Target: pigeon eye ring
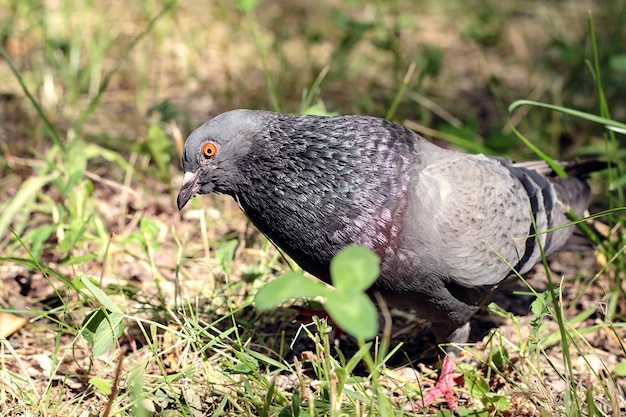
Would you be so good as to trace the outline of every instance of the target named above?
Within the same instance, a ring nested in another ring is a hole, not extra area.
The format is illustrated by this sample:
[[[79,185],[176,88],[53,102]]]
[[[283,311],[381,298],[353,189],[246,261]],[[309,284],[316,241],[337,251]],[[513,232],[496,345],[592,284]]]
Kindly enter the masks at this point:
[[[206,158],[210,158],[215,156],[216,155],[218,150],[217,146],[214,142],[210,141],[211,142],[207,142],[202,145],[202,153]]]

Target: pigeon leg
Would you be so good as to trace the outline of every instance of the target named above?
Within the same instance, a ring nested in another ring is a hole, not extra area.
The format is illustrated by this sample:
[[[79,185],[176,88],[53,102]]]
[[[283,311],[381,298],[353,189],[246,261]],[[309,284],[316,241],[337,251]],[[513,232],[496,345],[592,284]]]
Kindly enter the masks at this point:
[[[453,357],[450,357],[450,354],[446,354],[442,365],[442,369],[438,380],[435,386],[426,393],[421,400],[414,403],[408,403],[404,411],[416,412],[433,403],[442,397],[444,397],[450,410],[454,413],[457,409],[457,405],[453,388],[457,385],[457,381],[454,377],[454,373],[456,368],[456,364]]]
[[[440,376],[436,384],[422,399],[418,404],[420,407],[428,405],[432,403],[443,396],[448,404],[450,410],[454,412],[457,408],[455,396],[453,388],[457,384],[454,378],[454,374],[456,367],[456,363],[449,355],[445,355]]]
[[[438,340],[445,341],[450,344],[446,349],[446,353],[444,358],[440,375],[436,384],[423,396],[422,400],[418,401],[412,405],[412,410],[418,411],[420,409],[433,403],[441,397],[445,398],[449,408],[454,413],[456,413],[457,407],[455,396],[453,389],[456,385],[462,383],[462,378],[455,379],[454,374],[456,367],[456,359],[460,351],[458,344],[465,343],[468,339],[470,331],[470,324],[467,322],[457,328],[458,324],[452,323],[446,323],[435,325],[434,328]],[[450,334],[449,332],[450,327],[454,329]],[[476,311],[474,310],[468,316],[468,318]]]

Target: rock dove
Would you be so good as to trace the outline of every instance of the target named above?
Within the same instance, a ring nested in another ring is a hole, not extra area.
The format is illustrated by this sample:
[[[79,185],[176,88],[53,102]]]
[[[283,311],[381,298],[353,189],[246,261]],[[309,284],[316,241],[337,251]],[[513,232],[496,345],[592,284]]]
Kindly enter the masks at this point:
[[[239,109],[221,114],[195,130],[185,142],[182,160],[184,176],[177,203],[181,210],[195,194],[220,193],[232,196],[257,228],[309,273],[329,283],[330,259],[343,247],[353,244],[365,245],[377,253],[381,260],[381,273],[370,292],[378,291],[391,306],[409,306],[421,317],[430,321],[439,343],[465,343],[469,335],[469,320],[501,282],[513,274],[512,268],[522,274],[528,272],[541,258],[540,244],[547,256],[564,247],[572,233],[572,227],[537,234],[570,222],[565,212],[569,207],[581,217],[588,204],[590,189],[583,179],[587,171],[598,169],[593,165],[564,164],[565,169],[577,174],[566,178],[557,177],[544,162],[517,164],[501,158],[467,154],[438,147],[406,128],[383,119],[365,116],[335,116],[288,115],[271,112]],[[452,389],[455,348],[451,345],[447,350],[439,382],[418,405],[426,405],[443,395],[453,410],[456,406]]]

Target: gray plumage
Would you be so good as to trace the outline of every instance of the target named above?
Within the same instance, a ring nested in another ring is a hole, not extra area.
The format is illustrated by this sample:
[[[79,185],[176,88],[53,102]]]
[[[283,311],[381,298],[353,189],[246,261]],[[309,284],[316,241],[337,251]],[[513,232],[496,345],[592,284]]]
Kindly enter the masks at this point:
[[[533,217],[540,232],[568,223],[564,210],[570,206],[580,217],[587,206],[590,192],[585,180],[578,177],[560,178],[553,176],[543,163],[515,164],[500,158],[465,154],[435,146],[408,129],[379,118],[356,116],[327,117],[286,115],[264,111],[234,110],[220,115],[200,127],[189,136],[183,152],[184,181],[177,201],[181,209],[193,195],[214,192],[232,195],[256,227],[307,271],[325,281],[329,281],[329,261],[342,247],[352,244],[367,245],[381,257],[381,274],[371,291],[379,291],[390,304],[411,306],[418,315],[431,321],[439,342],[465,342],[469,332],[468,321],[499,283],[513,273],[504,259],[520,273],[528,272],[540,259],[539,242],[548,255],[564,247],[572,232],[571,227],[534,237]],[[213,155],[205,156],[201,151],[208,142],[215,146]]]

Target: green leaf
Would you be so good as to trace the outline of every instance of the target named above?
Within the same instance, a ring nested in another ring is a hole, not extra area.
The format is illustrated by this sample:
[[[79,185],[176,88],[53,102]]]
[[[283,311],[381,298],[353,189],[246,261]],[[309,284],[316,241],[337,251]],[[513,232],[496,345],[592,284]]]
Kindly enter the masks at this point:
[[[614,367],[613,372],[614,375],[620,377],[626,377],[626,362],[620,362]]]
[[[123,169],[129,171],[133,168],[121,154],[108,149],[93,143],[88,143],[85,149],[85,157],[89,160],[97,157],[101,158],[105,160],[116,164]]]
[[[140,230],[143,235],[147,239],[151,242],[155,242],[157,237],[159,233],[159,226],[156,221],[157,220],[147,217],[142,217],[140,220]]]
[[[257,372],[260,368],[259,362],[255,358],[248,354],[244,352],[235,352],[235,356],[241,361],[236,364],[229,366],[225,368],[226,372],[233,374],[248,374]]]
[[[111,381],[98,377],[94,377],[90,379],[89,378],[89,383],[95,387],[98,391],[106,395],[110,395],[112,391],[111,388]]]
[[[373,303],[365,293],[358,291],[347,289],[340,290],[328,291],[326,298],[325,308],[334,323],[347,333],[358,338],[371,339],[376,336],[379,325],[377,312]]]
[[[542,317],[550,312],[547,307],[549,301],[548,300],[548,293],[544,292],[539,294],[535,300],[531,304],[531,311],[535,317]]]
[[[86,339],[93,345],[92,349],[94,356],[98,356],[102,355],[110,350],[114,344],[115,340],[121,336],[123,331],[123,325],[122,321],[124,316],[120,313],[108,312],[103,308],[99,309],[89,314],[83,322],[82,332]]]
[[[76,184],[83,179],[85,170],[87,169],[87,159],[85,147],[85,142],[80,138],[74,135],[73,135],[66,146],[66,150],[68,157],[64,159],[66,166],[64,167],[64,171],[70,174],[68,175],[65,187],[62,191],[63,196],[68,197]]]
[[[612,182],[609,186],[609,190],[613,191],[621,188],[625,186],[626,184],[626,175],[623,175],[623,176]]]
[[[609,65],[611,69],[621,74],[626,74],[626,54],[619,54],[611,57],[609,61]]]
[[[163,128],[156,124],[152,124],[149,128],[146,137],[143,142],[142,147],[150,156],[157,166],[161,180],[167,180],[169,177],[169,164],[171,159],[170,140],[167,134]]]
[[[63,239],[59,244],[59,250],[64,253],[66,253],[73,249],[78,241],[84,234],[91,219],[91,215],[87,220],[79,219],[74,219],[71,221],[69,229],[67,230]]]
[[[97,258],[98,256],[97,254],[93,253],[83,255],[69,258],[67,260],[61,263],[62,265],[71,266],[76,265],[90,261]]]
[[[490,389],[487,380],[483,376],[478,373],[474,367],[468,364],[460,364],[456,367],[464,374],[465,384],[468,389],[470,394],[473,398],[480,399],[484,399],[485,395],[489,393]]]
[[[308,107],[302,111],[301,110],[301,114],[306,115],[330,116],[335,116],[339,114],[335,112],[329,112],[325,109],[323,105],[319,103],[317,103]]]
[[[518,146],[518,142],[516,137],[511,134],[500,132],[496,132],[487,136],[484,143],[489,149],[502,153],[510,151]]]
[[[324,284],[311,278],[305,276],[300,272],[287,272],[267,284],[258,291],[255,297],[255,303],[257,310],[262,312],[274,308],[290,299],[299,298],[313,298],[324,295],[329,291]]]
[[[57,227],[57,226],[53,224],[46,224],[35,228],[31,230],[25,235],[24,234],[23,240],[26,242],[30,241],[31,243],[30,251],[36,259],[39,259],[39,254],[44,242],[53,234]]]
[[[124,315],[122,314],[110,312],[107,317],[107,320],[102,320],[97,327],[93,344],[93,353],[95,356],[99,356],[109,351],[112,347],[117,339],[122,336],[123,330],[123,321]]]
[[[23,182],[18,192],[11,198],[7,204],[2,204],[1,208],[0,223],[0,230],[5,231],[18,214],[28,216],[31,210],[29,207],[39,194],[41,189],[47,184],[58,178],[59,174],[56,172],[49,175],[33,177]],[[15,231],[19,234],[20,230]]]
[[[216,252],[216,259],[217,263],[221,266],[222,270],[228,274],[231,272],[231,263],[234,258],[236,249],[239,243],[239,241],[235,239],[229,241],[224,244],[220,245]]]
[[[363,246],[347,246],[335,255],[331,262],[330,269],[333,285],[339,290],[346,289],[350,289],[358,291],[365,291],[374,283],[380,272],[379,266],[380,262],[378,256],[371,250]]]
[[[42,272],[47,275],[53,276],[58,279],[66,285],[68,285],[72,288],[76,288],[77,281],[69,279],[58,271],[46,265],[43,265],[36,260],[31,258],[8,257],[4,256],[0,256],[0,261],[5,262],[17,263],[26,267],[38,270]]]
[[[115,340],[121,336],[123,331],[123,321],[124,315],[113,301],[85,275],[80,275],[80,282],[94,297],[103,307],[100,308],[88,315],[83,322],[82,331],[88,341],[93,345],[92,349],[95,356],[99,356],[109,351],[114,344]]]
[[[492,394],[490,393],[487,397],[486,402],[492,405],[495,409],[500,410],[506,410],[512,407],[508,396],[497,394]]]
[[[456,412],[455,416],[462,417],[488,417],[491,415],[488,410],[484,410],[470,409],[466,407],[459,407]],[[442,409],[437,412],[436,417],[451,417],[454,415],[447,409]]]
[[[245,13],[249,13],[253,11],[256,7],[258,3],[258,0],[238,0],[236,4],[237,9]]]
[[[84,175],[84,171],[75,171],[70,174],[66,181],[66,183],[62,190],[62,194],[65,198],[69,198],[73,196],[76,191],[75,188],[83,179]]]
[[[368,352],[372,345],[371,343],[364,343],[359,349],[346,364],[343,368],[347,374],[351,374],[354,369],[361,361],[367,352]]]
[[[123,314],[121,310],[117,306],[99,287],[92,283],[90,278],[85,275],[80,275],[80,281],[91,294],[95,297],[97,301],[109,311],[113,312],[111,313]]]
[[[492,362],[497,369],[503,369],[505,365],[509,363],[509,355],[507,349],[502,346],[498,346],[490,352],[490,358]]]

